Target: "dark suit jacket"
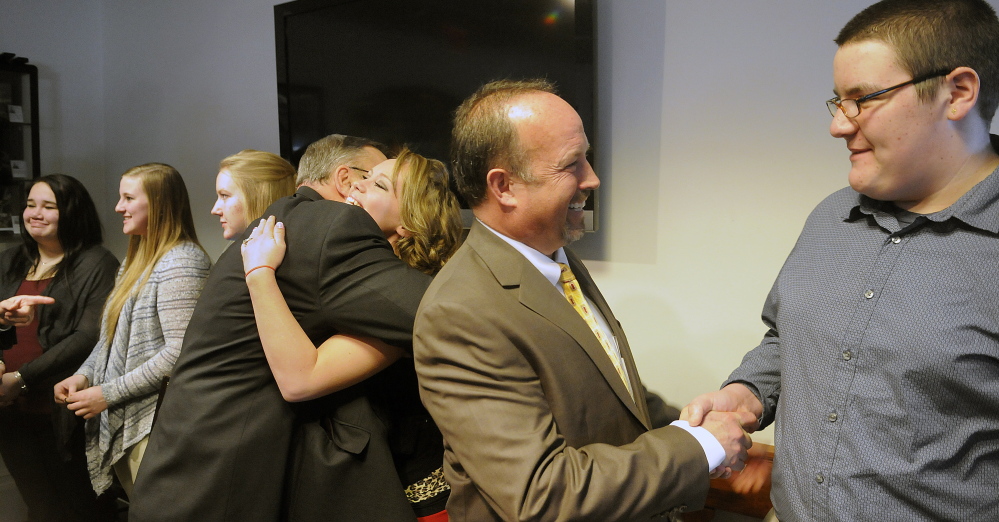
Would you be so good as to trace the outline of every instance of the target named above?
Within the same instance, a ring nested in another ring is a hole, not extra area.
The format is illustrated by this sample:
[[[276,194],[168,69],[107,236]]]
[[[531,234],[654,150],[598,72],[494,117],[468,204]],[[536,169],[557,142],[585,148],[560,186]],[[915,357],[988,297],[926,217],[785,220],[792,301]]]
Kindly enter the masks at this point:
[[[244,275],[238,240],[223,253],[209,277],[197,305],[137,477],[129,514],[132,520],[272,520],[297,517],[282,512],[282,493],[292,480],[288,476],[295,419],[314,417],[316,403],[289,404],[283,399],[269,369],[259,339]],[[295,195],[279,200],[265,212],[286,224],[288,252],[277,272],[277,280],[293,313],[312,340],[318,344],[338,331],[371,336],[409,350],[412,324],[418,302],[431,278],[405,265],[393,253],[374,221],[360,208],[323,200],[314,190],[302,187]],[[355,387],[325,399],[341,410],[343,420],[334,415],[333,441],[342,450],[337,458],[350,462],[353,456],[391,467],[391,458],[384,449],[383,424],[365,403],[367,396]],[[320,504],[339,494],[357,503],[377,499],[385,509],[414,516],[401,493],[398,478],[386,477],[383,481],[361,486],[383,486],[389,492],[358,490],[346,479],[338,491],[312,491],[309,484],[297,484],[298,492]],[[393,470],[383,467],[378,471],[395,476]]]
[[[681,506],[697,509],[702,506],[708,489],[707,463],[703,450],[693,437],[675,426],[652,430],[638,373],[623,331],[581,262],[568,251],[569,263],[586,296],[607,320],[619,344],[637,398],[632,398],[591,330],[561,294],[524,256],[477,222],[462,247],[437,276],[421,303],[414,330],[414,354],[424,403],[445,436],[445,475],[452,487],[448,510],[451,521],[526,520],[568,520],[613,521],[645,519]]]

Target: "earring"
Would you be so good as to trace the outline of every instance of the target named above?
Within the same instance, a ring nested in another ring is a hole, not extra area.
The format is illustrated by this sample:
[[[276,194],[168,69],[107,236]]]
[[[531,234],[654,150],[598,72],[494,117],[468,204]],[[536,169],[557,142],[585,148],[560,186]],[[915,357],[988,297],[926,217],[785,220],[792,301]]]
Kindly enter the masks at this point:
[[[957,112],[956,108],[952,108],[950,112],[951,112],[951,115],[956,115],[957,113]]]

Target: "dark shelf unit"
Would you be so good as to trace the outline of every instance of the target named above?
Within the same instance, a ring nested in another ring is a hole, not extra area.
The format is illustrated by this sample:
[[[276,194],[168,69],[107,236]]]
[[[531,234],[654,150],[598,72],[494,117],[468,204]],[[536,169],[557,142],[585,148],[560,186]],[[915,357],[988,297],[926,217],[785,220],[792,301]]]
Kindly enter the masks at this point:
[[[38,96],[38,71],[36,66],[27,63],[28,59],[9,53],[0,53],[0,235],[21,234],[20,220],[28,190],[33,180],[40,176]]]

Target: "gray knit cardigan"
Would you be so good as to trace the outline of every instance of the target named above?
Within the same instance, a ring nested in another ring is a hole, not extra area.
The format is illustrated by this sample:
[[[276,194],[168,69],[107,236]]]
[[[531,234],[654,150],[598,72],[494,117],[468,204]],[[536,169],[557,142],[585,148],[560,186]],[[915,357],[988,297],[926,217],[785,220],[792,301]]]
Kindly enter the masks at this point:
[[[210,269],[211,260],[201,247],[186,241],[179,244],[164,254],[155,266],[147,282],[138,292],[127,299],[121,311],[113,337],[109,342],[105,329],[107,318],[103,317],[100,337],[95,348],[76,374],[85,375],[92,386],[101,385],[108,409],[86,422],[88,468],[95,491],[100,494],[112,484],[112,465],[124,456],[126,451],[150,433],[158,389],[163,377],[169,375],[178,357],[186,329]]]

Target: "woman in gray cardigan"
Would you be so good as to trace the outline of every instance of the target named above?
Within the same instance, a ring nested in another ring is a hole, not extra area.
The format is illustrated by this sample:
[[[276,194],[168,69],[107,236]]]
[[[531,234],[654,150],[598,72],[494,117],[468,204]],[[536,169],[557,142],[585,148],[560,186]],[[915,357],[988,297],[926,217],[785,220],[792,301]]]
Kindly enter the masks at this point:
[[[64,402],[69,409],[87,420],[87,460],[94,489],[100,494],[111,485],[113,471],[129,496],[151,427],[160,381],[170,373],[178,356],[186,328],[210,268],[210,260],[197,241],[187,190],[179,173],[168,165],[153,163],[132,168],[123,174],[120,184],[120,199],[115,210],[123,216],[123,232],[131,236],[127,255],[106,305],[97,346],[76,373],[55,386],[55,400]]]
[[[104,520],[115,511],[113,499],[98,505],[87,474],[82,421],[53,404],[52,385],[68,376],[85,360],[97,340],[101,309],[113,285],[119,261],[102,245],[102,232],[96,208],[86,188],[76,179],[59,173],[39,178],[30,189],[21,227],[21,244],[0,253],[0,297],[8,297],[0,303],[0,345],[4,360],[0,362],[0,453],[27,507],[29,520]],[[48,296],[50,303],[28,317],[17,313],[35,295]],[[4,513],[9,506],[0,506],[0,519],[10,519]]]

